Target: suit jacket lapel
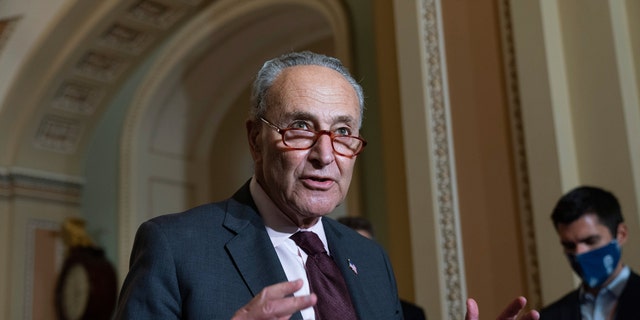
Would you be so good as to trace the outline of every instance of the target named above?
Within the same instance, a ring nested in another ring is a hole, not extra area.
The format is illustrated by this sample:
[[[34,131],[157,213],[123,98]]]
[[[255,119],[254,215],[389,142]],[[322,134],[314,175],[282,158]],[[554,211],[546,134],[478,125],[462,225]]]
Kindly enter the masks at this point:
[[[239,272],[251,290],[252,295],[256,295],[266,286],[287,280],[286,276],[264,227],[260,228],[253,222],[238,219],[231,214],[228,214],[224,225],[237,232],[236,236],[227,243],[226,247]]]
[[[263,223],[251,198],[247,182],[243,188],[239,190],[229,204],[225,218],[224,225],[227,229],[236,234],[226,245],[230,256],[253,296],[257,296],[264,287],[288,280]],[[292,319],[302,319],[299,312],[294,315]]]
[[[624,290],[619,298],[618,302],[618,306],[616,314],[616,319],[640,319],[640,309],[639,311],[636,304],[640,299],[640,276],[633,272],[631,272],[628,280]]]
[[[338,223],[328,219],[323,219],[323,225],[329,248],[331,255],[338,266],[344,278],[357,314],[360,319],[368,319],[375,318],[375,315],[367,314],[374,308],[371,308],[367,293],[364,289],[362,284],[357,274],[348,263],[350,262],[357,264],[357,261],[351,261],[349,250],[349,244],[343,240],[343,235],[334,227],[332,223]]]

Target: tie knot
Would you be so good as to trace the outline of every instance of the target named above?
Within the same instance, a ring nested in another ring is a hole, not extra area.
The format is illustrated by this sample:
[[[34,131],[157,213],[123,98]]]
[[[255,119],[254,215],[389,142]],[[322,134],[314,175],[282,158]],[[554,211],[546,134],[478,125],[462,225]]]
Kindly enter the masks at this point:
[[[324,246],[318,235],[313,232],[300,231],[294,234],[290,237],[303,251],[309,255],[314,255],[318,253],[326,253]]]

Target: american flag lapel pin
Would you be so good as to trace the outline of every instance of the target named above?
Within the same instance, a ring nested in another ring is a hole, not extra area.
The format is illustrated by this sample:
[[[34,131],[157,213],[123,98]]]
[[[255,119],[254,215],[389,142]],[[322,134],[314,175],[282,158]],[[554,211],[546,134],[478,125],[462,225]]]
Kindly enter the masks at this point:
[[[356,265],[352,263],[350,259],[346,259],[348,260],[349,267],[357,276],[358,272]]]

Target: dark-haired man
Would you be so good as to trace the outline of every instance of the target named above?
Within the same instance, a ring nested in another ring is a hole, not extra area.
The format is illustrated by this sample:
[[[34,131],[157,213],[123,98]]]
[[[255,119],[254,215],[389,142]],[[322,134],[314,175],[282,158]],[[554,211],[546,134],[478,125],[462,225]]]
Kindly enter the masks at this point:
[[[621,261],[621,249],[627,239],[627,230],[618,201],[612,193],[597,187],[581,186],[572,190],[560,198],[553,210],[551,217],[563,248],[572,268],[583,279],[580,287],[540,311],[541,319],[561,319],[565,320],[594,319],[640,319],[640,309],[636,306],[640,299],[640,277]]]

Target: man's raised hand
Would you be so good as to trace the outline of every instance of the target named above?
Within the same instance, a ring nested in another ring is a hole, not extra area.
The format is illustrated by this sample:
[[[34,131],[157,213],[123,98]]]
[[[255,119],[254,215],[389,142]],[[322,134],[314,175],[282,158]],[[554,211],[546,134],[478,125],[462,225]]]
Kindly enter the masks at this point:
[[[511,302],[502,312],[497,318],[497,320],[514,320],[518,319],[518,316],[525,306],[527,301],[525,297],[518,297]],[[467,311],[465,316],[465,320],[479,320],[479,309],[477,303],[474,299],[468,299],[466,305],[467,303]],[[532,310],[520,316],[520,320],[539,320],[540,317],[538,312],[536,310]]]
[[[304,285],[301,279],[293,281],[279,283],[266,287],[246,305],[236,312],[232,320],[248,320],[289,319],[295,312],[315,305],[318,297],[314,294],[302,296],[290,296]]]

